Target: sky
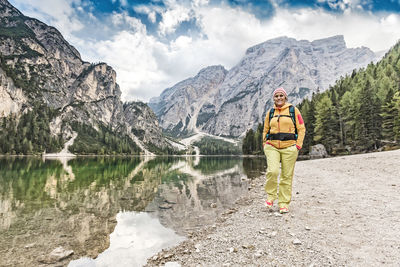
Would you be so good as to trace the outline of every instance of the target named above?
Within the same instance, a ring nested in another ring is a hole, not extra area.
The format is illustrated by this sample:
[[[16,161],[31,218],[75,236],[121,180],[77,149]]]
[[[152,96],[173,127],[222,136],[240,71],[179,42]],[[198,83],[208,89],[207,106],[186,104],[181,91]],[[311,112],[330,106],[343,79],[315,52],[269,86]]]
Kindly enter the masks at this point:
[[[9,2],[27,16],[36,18],[49,25],[57,28],[68,42],[78,49],[83,60],[95,63],[105,62],[116,70],[118,83],[122,92],[122,100],[127,101],[138,100],[148,102],[150,98],[159,96],[162,91],[185,79],[195,76],[202,68],[213,65],[222,65],[228,70],[236,65],[244,55],[247,48],[277,37],[286,36],[301,40],[311,41],[342,34],[349,48],[365,46],[376,52],[389,49],[400,39],[400,0],[304,0],[300,1],[280,0],[261,0],[257,1],[239,0],[61,0],[9,0]]]

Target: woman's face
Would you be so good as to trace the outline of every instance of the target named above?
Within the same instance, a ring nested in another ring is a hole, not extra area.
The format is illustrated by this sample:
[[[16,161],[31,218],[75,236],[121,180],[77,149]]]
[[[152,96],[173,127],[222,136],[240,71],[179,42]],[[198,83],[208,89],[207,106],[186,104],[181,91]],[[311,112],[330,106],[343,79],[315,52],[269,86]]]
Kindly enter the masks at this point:
[[[285,104],[286,100],[286,96],[282,93],[281,92],[277,92],[274,96],[274,102],[277,107],[281,107]]]

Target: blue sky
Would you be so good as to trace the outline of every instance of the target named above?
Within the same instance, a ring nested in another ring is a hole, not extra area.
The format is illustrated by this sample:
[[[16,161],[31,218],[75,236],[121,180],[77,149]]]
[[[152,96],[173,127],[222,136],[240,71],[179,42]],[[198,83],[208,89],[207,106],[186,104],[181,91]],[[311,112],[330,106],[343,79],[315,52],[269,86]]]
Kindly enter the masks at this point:
[[[387,50],[400,39],[400,0],[377,1],[367,0],[307,0],[303,1],[273,0],[248,1],[244,0],[104,0],[8,0],[27,16],[34,17],[58,29],[70,43],[79,50],[84,60],[92,62],[106,62],[115,69],[124,100],[141,100],[146,102],[152,97],[157,96],[165,89],[186,78],[196,75],[201,68],[212,65],[220,64],[229,69],[238,63],[247,48],[276,37],[284,36],[311,41],[340,34],[344,36],[347,46],[354,47],[366,46],[375,51]]]

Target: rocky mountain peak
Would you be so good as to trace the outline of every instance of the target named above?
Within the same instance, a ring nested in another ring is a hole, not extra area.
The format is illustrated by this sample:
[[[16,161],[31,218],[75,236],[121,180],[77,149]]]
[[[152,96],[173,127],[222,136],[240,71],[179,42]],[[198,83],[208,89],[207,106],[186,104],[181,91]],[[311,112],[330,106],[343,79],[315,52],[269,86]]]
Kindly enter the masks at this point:
[[[5,0],[3,0],[0,6],[0,13],[1,31],[0,36],[4,38],[8,38],[8,43],[16,41],[15,45],[9,45],[14,48],[11,50],[2,49],[3,55],[8,55],[8,53],[18,54],[16,53],[25,54],[28,59],[31,55],[38,54],[44,55],[45,54],[56,60],[62,59],[68,61],[69,65],[74,65],[74,67],[78,67],[83,63],[78,51],[64,39],[60,32],[55,28],[47,25],[34,18],[30,18],[25,16]]]
[[[314,46],[325,46],[328,44],[341,47],[343,49],[347,48],[346,45],[343,35],[338,35],[330,37],[329,37],[322,39],[315,40],[310,43]]]
[[[189,132],[194,131],[199,124],[203,123],[204,117],[198,117],[201,107],[213,102],[218,86],[223,82],[228,71],[222,65],[217,65],[215,66],[211,66],[201,69],[195,77],[190,78],[178,83],[172,87],[167,89],[161,94],[159,98],[154,98],[150,100],[149,105],[160,119],[159,121],[161,126],[168,132],[178,135],[184,135]],[[172,117],[168,117],[171,113]]]
[[[219,72],[219,71],[223,72],[227,72],[227,70],[221,65],[214,65],[206,67],[202,69],[201,69],[197,75],[196,76],[196,77],[199,76],[210,73],[215,72]]]
[[[34,32],[37,39],[49,53],[51,53],[55,58],[67,57],[71,59],[82,61],[80,54],[76,49],[65,40],[59,31],[55,28],[47,25],[36,19],[26,19],[25,24]]]
[[[251,56],[252,55],[257,57],[263,54],[267,51],[272,52],[276,54],[276,51],[281,51],[287,48],[297,48],[306,49],[311,47],[317,51],[325,51],[322,49],[326,48],[327,51],[331,52],[337,52],[347,48],[343,35],[337,35],[331,37],[315,40],[311,42],[307,40],[298,40],[284,36],[275,38],[251,47],[246,50],[245,57]]]
[[[319,40],[312,41],[311,44],[314,50],[322,52],[337,53],[343,51],[348,48],[347,47],[343,35],[339,35],[335,36]]]
[[[0,17],[4,17],[13,16],[21,15],[23,14],[14,7],[6,0],[0,0]]]
[[[283,46],[286,47],[291,45],[294,43],[295,39],[284,36],[280,37],[278,37],[267,41],[256,45],[251,47],[246,50],[245,56],[255,53],[260,54],[259,50],[260,51],[264,51],[267,49],[276,49]]]

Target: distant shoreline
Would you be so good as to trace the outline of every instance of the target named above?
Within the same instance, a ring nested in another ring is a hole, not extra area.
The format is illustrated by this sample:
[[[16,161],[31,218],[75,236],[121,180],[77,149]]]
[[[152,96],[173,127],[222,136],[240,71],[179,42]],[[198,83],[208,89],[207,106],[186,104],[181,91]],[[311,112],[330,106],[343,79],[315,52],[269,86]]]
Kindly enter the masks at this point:
[[[69,154],[51,153],[45,154],[41,153],[36,154],[0,154],[0,157],[32,157],[55,158],[60,158],[71,157],[69,158],[78,157],[116,157],[114,156],[123,157],[162,157],[160,156],[167,157],[233,157],[250,158],[265,157],[265,155],[245,155],[241,154],[239,155],[229,154],[207,155],[202,154],[198,155],[184,154],[162,154],[158,155],[158,154],[153,155],[137,154],[77,154],[69,153]],[[333,155],[329,155],[325,158],[333,158],[350,156],[354,155],[358,155],[376,153],[391,151],[397,150],[400,148],[395,148],[397,149],[393,149],[381,151],[374,151],[354,153],[349,154]],[[299,155],[298,160],[307,160],[322,159],[320,158],[312,158],[308,155]]]

